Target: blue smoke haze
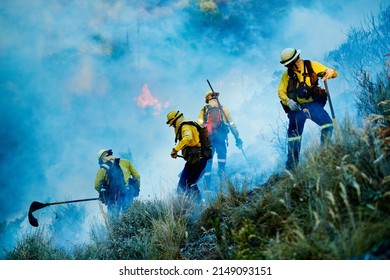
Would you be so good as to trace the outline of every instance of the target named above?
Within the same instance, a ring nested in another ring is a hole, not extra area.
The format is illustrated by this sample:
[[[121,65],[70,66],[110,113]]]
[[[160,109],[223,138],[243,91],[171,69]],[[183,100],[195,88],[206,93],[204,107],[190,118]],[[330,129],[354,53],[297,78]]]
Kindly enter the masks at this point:
[[[283,135],[286,118],[281,109],[276,91],[277,83],[283,67],[279,63],[280,51],[286,47],[301,48],[303,58],[321,61],[327,52],[336,48],[345,40],[345,36],[351,26],[358,26],[369,14],[378,12],[381,1],[309,1],[305,4],[301,1],[200,1],[168,0],[129,1],[113,0],[79,1],[7,0],[0,2],[0,41],[1,139],[3,150],[0,155],[1,165],[0,221],[24,217],[32,201],[49,202],[96,197],[93,182],[98,167],[96,155],[101,148],[112,148],[115,154],[129,156],[142,177],[141,199],[163,198],[175,189],[184,161],[171,159],[169,154],[174,144],[173,130],[165,125],[166,115],[170,110],[180,109],[188,119],[196,119],[204,102],[204,94],[208,89],[207,78],[221,94],[219,101],[231,111],[239,130],[247,154],[255,165],[249,174],[269,172],[284,165],[284,157],[275,148],[278,144],[275,134],[279,129]],[[330,84],[339,117],[347,113],[354,115],[349,86],[341,76]],[[228,168],[245,175],[246,163],[241,153],[234,145],[234,139],[230,136]],[[91,218],[101,216],[97,202],[87,202],[86,209]],[[317,133],[317,128],[308,124],[307,133]]]

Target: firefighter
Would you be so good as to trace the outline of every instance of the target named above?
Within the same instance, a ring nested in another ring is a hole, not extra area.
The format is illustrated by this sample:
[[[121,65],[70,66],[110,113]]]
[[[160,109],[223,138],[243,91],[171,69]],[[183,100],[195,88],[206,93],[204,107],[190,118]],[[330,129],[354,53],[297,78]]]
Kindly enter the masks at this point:
[[[337,71],[318,62],[314,61],[302,60],[300,57],[301,50],[290,48],[286,48],[281,53],[281,59],[280,63],[287,68],[282,75],[278,87],[278,95],[289,119],[289,123],[287,132],[288,140],[288,151],[286,165],[286,170],[291,170],[295,168],[299,162],[299,155],[301,147],[301,139],[306,119],[311,120],[319,126],[321,130],[321,143],[325,144],[331,137],[333,129],[333,124],[332,120],[324,108],[326,101],[326,93],[318,85],[318,76],[322,76],[322,81],[337,77]]]
[[[208,131],[212,147],[212,155],[217,154],[218,170],[218,176],[220,180],[222,180],[225,170],[227,154],[228,140],[228,133],[231,132],[235,138],[236,146],[240,149],[242,149],[243,142],[239,136],[238,130],[234,122],[228,109],[221,105],[220,104],[218,98],[220,94],[217,92],[207,91],[205,95],[205,101],[206,105],[202,107],[198,119],[198,123],[208,128]],[[207,189],[211,189],[212,162],[213,158],[212,157],[208,162],[205,170],[204,179]]]
[[[99,169],[95,178],[95,188],[99,195],[100,200],[107,205],[108,213],[110,217],[117,218],[121,211],[126,211],[127,208],[132,205],[133,199],[139,195],[141,179],[139,174],[130,161],[126,159],[115,158],[111,149],[101,149],[98,153],[98,157]]]
[[[207,159],[201,156],[201,146],[199,134],[197,127],[191,124],[193,122],[185,120],[183,113],[177,110],[173,110],[167,114],[167,120],[166,124],[174,128],[176,146],[172,150],[170,154],[172,158],[176,159],[179,155],[177,154],[181,151],[182,156],[186,162],[183,170],[181,173],[177,188],[178,195],[184,194],[192,196],[196,202],[201,202],[201,196],[200,191],[197,185],[198,180],[202,177],[205,167],[207,163]]]

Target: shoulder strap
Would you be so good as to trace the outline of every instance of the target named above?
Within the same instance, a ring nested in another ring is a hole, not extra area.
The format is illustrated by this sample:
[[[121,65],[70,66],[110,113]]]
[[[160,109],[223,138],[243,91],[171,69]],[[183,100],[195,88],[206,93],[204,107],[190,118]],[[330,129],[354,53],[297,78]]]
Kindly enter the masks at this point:
[[[196,122],[194,121],[190,121],[186,124],[189,124],[195,126],[199,132],[199,129],[203,128]]]
[[[290,67],[287,71],[288,77],[289,79],[289,83],[292,82],[294,86],[294,89],[298,81],[298,79],[296,74]]]
[[[303,74],[303,81],[306,85],[306,78],[310,75],[307,71],[307,65],[310,64],[310,61],[306,60],[304,60],[304,67],[303,65],[304,70],[302,76]]]
[[[298,81],[298,79],[296,74],[290,67],[287,71],[288,76],[289,80],[288,78],[287,94],[289,98],[295,100],[293,101],[297,101],[296,93],[295,91],[297,87]]]
[[[228,124],[229,122],[226,115],[224,111],[223,112],[224,107],[222,105],[218,107],[220,111],[221,115],[221,124],[224,125]]]
[[[180,128],[179,126],[177,133],[175,137],[175,142],[178,142],[176,141],[181,140],[182,136],[182,129],[183,125],[188,124],[186,125],[191,125],[196,127],[198,131],[198,133],[201,128],[202,128],[197,122],[193,121],[184,121],[180,124]]]
[[[118,166],[119,167],[120,158],[115,158],[114,161],[114,165]]]
[[[213,107],[211,105],[206,105],[205,107],[207,106],[207,114],[204,114],[204,119],[207,120],[207,117],[208,113],[212,107],[213,110],[214,110],[214,109],[219,111],[220,113],[221,123],[222,125],[228,122],[227,118],[223,110],[224,107],[222,105],[216,106],[218,107]]]
[[[304,60],[304,65],[306,70],[307,67],[308,73],[310,76],[313,72],[312,66],[310,60]]]
[[[116,167],[120,167],[119,162],[120,162],[120,158],[115,158],[113,163],[112,164],[109,162],[100,164],[100,167],[106,171],[106,172],[109,171],[111,167],[115,165]]]
[[[207,120],[207,116],[211,106],[209,105],[205,105],[203,109],[203,121],[206,122]]]
[[[107,163],[102,163],[101,165],[100,163],[100,168],[104,169],[106,172],[110,169],[111,166]]]
[[[315,86],[318,85],[318,77],[316,73],[313,70],[310,60],[304,60],[304,64],[306,69],[307,67],[308,74],[310,78],[311,84],[311,86]]]
[[[296,74],[294,72],[292,68],[288,68],[287,72],[289,79],[295,79],[296,78]]]
[[[181,133],[182,127],[184,124],[184,122],[182,122],[179,127],[175,136],[175,143],[179,140],[180,140],[182,136],[182,131]]]
[[[178,129],[177,133],[175,137],[175,144],[178,140],[180,141],[182,137],[182,128],[184,124],[188,124],[188,121],[183,121],[180,125]]]

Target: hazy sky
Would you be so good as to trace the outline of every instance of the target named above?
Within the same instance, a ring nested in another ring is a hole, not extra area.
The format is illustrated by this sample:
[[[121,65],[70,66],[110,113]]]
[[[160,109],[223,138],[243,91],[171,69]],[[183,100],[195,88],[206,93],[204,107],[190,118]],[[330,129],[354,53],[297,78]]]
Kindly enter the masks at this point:
[[[254,165],[252,173],[268,172],[284,164],[284,159],[275,149],[275,134],[287,120],[280,107],[275,84],[283,67],[279,62],[281,50],[287,47],[302,49],[302,58],[322,61],[325,54],[341,45],[351,25],[357,27],[372,12],[376,14],[381,4],[389,4],[389,1],[362,0],[352,1],[263,1],[222,1],[147,0],[143,1],[97,0],[61,0],[45,1],[5,0],[0,2],[0,40],[1,137],[3,145],[1,165],[0,221],[23,216],[33,200],[47,202],[96,197],[93,183],[98,167],[96,153],[103,148],[112,148],[116,155],[130,152],[133,164],[142,175],[141,198],[162,197],[175,189],[184,162],[180,159],[172,160],[169,155],[174,143],[173,129],[166,126],[166,114],[171,110],[180,109],[187,118],[196,119],[204,102],[204,95],[208,89],[207,78],[216,90],[221,93],[219,101],[231,111],[244,143],[244,149]],[[340,117],[349,109],[344,101],[348,87],[341,72],[339,80],[328,83],[336,101],[335,107]],[[244,158],[234,144],[234,139],[230,136],[228,167],[242,168],[242,172],[248,171]],[[91,215],[100,215],[96,202],[87,202]],[[315,131],[315,126],[308,125],[307,131]]]

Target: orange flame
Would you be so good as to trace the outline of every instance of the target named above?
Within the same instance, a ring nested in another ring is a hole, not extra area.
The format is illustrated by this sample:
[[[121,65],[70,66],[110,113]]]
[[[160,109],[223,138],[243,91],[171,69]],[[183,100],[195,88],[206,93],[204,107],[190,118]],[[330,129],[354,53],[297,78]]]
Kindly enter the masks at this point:
[[[138,106],[144,109],[148,107],[153,107],[154,111],[153,113],[154,115],[158,115],[163,107],[167,107],[167,104],[162,104],[158,99],[153,96],[147,84],[145,84],[142,88],[141,94],[135,98]]]

